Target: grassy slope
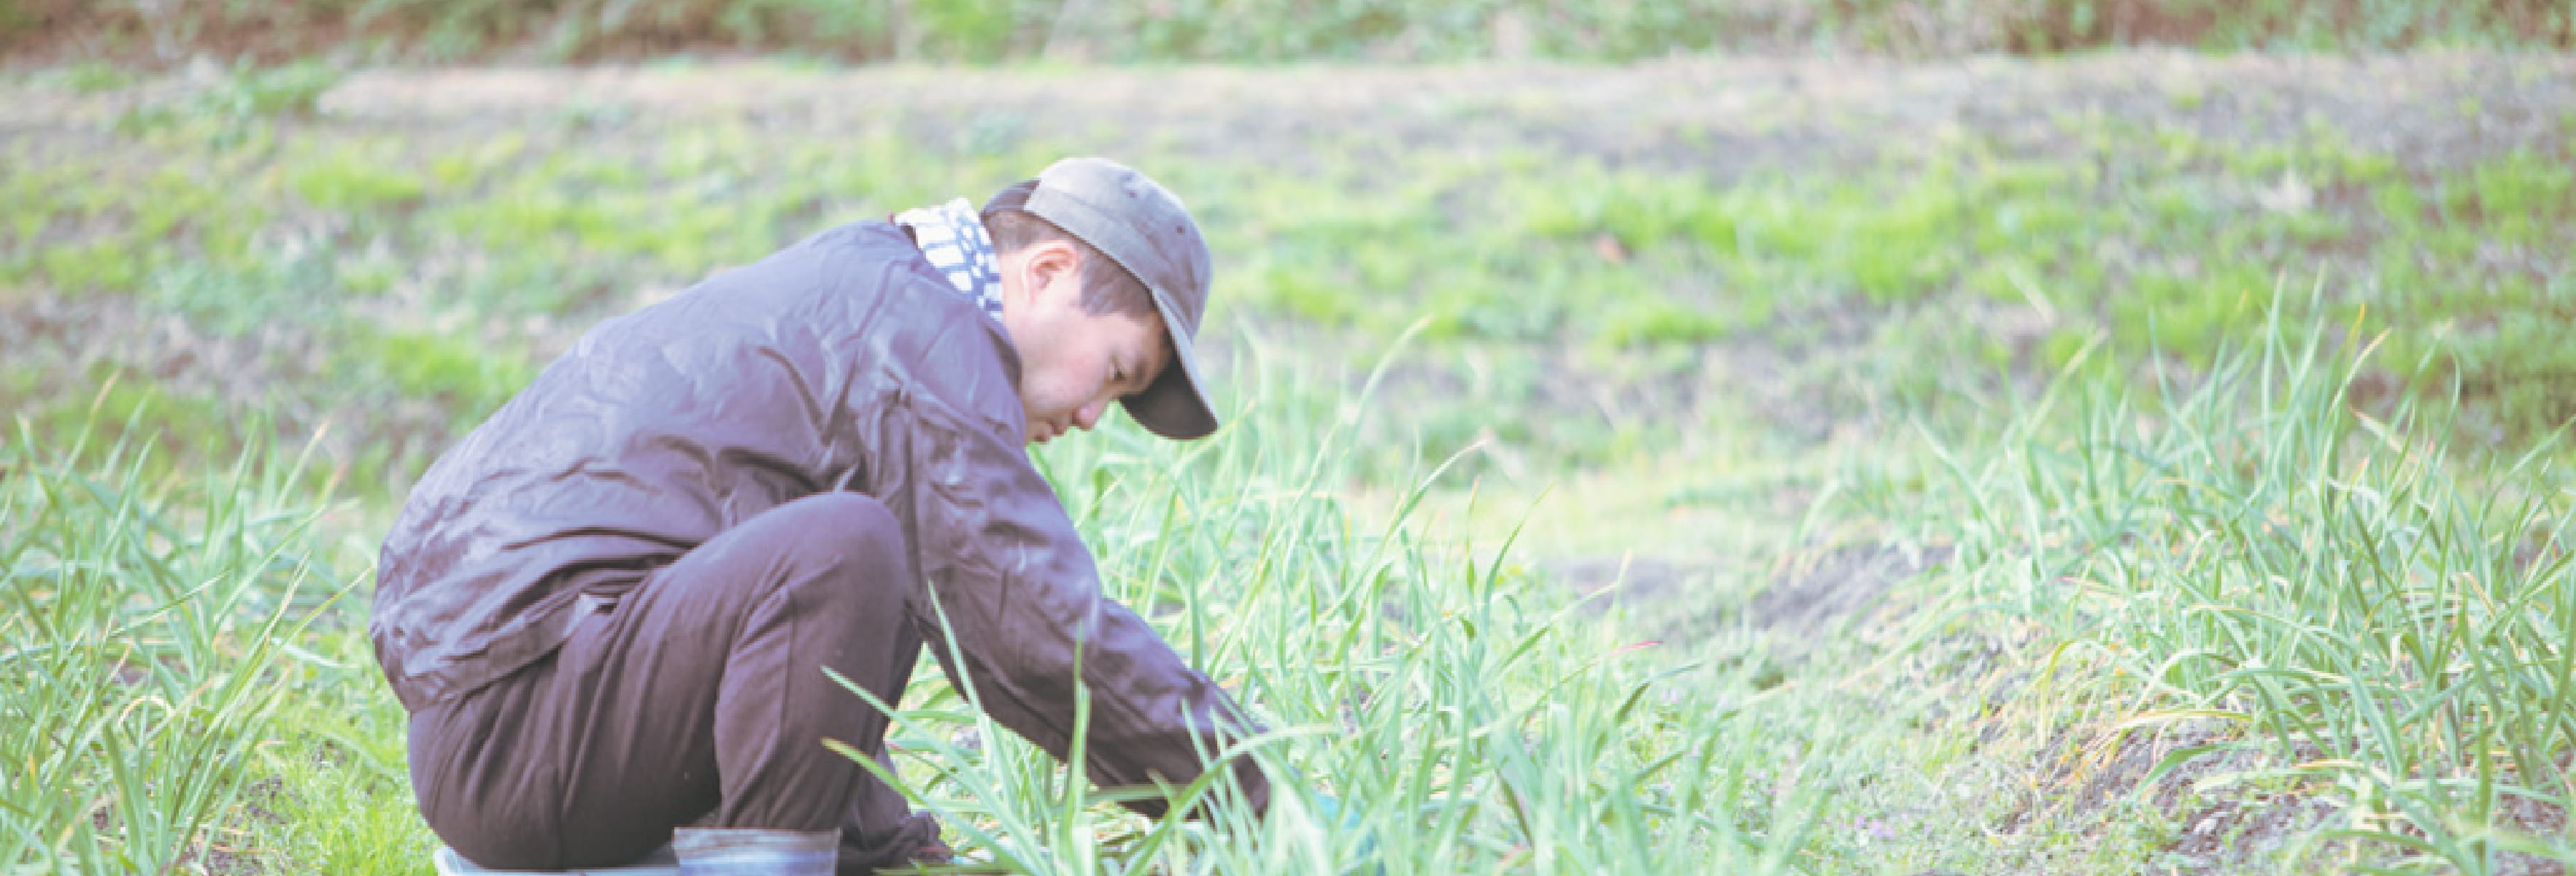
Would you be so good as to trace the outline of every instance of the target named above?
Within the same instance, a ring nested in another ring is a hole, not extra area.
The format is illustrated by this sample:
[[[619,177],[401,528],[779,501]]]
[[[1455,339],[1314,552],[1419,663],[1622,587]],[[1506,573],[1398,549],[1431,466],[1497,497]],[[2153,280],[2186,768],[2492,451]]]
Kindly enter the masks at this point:
[[[2462,871],[2494,870],[2484,825],[2555,828],[2561,634],[2563,474],[2495,469],[2563,419],[2571,288],[2568,141],[2576,116],[2547,117],[2550,68],[2508,64],[2409,81],[2438,106],[2393,123],[2432,128],[2412,141],[2327,119],[2267,128],[2259,98],[2182,77],[2129,104],[1951,129],[1908,154],[1744,166],[1693,161],[1762,144],[1730,129],[1660,131],[1669,158],[1546,134],[1583,124],[1539,90],[1429,105],[1442,125],[1521,132],[1503,148],[1403,127],[1308,130],[1267,153],[1069,124],[1036,110],[922,119],[903,136],[879,117],[814,115],[806,124],[579,99],[487,126],[321,121],[294,115],[328,80],[307,69],[133,88],[54,71],[13,87],[57,106],[36,135],[7,143],[0,300],[13,314],[0,394],[31,430],[8,444],[14,505],[110,518],[44,486],[80,470],[175,484],[268,428],[295,439],[325,425],[319,474],[347,497],[301,550],[355,570],[405,478],[590,320],[831,221],[994,186],[1062,151],[1114,148],[1191,195],[1230,263],[1236,437],[1199,451],[1150,445],[1126,428],[1047,458],[1132,601],[1176,600],[1173,634],[1289,725],[1340,729],[1280,749],[1360,804],[1397,866],[1672,872],[1681,860],[1791,863],[1816,872],[2305,868],[2322,861],[2388,861],[2416,842]],[[352,612],[332,608],[284,659],[239,634],[178,666],[295,677],[284,708],[225,707],[249,736],[283,739],[201,806],[212,833],[170,829],[100,846],[146,864],[199,840],[284,868],[338,873],[416,870],[423,834],[404,806],[398,710],[380,693]],[[1067,839],[1089,831],[1130,854],[1147,825],[1063,812],[1043,759],[1000,744],[942,759],[979,765],[924,792],[985,819],[979,840],[1040,871],[1087,866]],[[2256,343],[2275,305],[2288,325],[2385,340],[2348,397],[2333,352],[2304,380],[2220,354]],[[53,615],[64,558],[109,549],[9,516],[11,597]],[[1266,844],[1231,834],[1182,847],[1235,873],[1350,849],[1291,820]],[[1623,553],[1668,563],[1661,600],[1633,593],[1600,618],[1547,581],[1607,577]],[[161,798],[93,775],[8,798],[137,807]],[[51,460],[82,433],[164,436],[145,461]],[[2481,126],[2480,91],[2520,123],[2470,149],[2437,150],[2447,113]],[[10,655],[66,634],[113,651],[116,614],[83,626],[4,625]],[[1382,521],[1443,456],[1479,440],[1401,530]],[[2172,750],[2206,748],[2173,776],[2243,775],[2196,792],[2138,780]],[[2457,421],[2422,424],[2400,415],[2458,383],[2468,396]],[[1853,137],[1869,123],[1754,114],[1748,124]],[[2200,397],[2141,381],[2229,360]],[[1346,396],[1417,321],[1368,403]],[[959,728],[926,712],[906,742],[935,750]],[[85,687],[65,702],[141,702],[151,691]],[[229,508],[221,482],[173,506]],[[1502,535],[1525,513],[1536,522],[1498,563]],[[2398,831],[2356,844],[2319,828]]]

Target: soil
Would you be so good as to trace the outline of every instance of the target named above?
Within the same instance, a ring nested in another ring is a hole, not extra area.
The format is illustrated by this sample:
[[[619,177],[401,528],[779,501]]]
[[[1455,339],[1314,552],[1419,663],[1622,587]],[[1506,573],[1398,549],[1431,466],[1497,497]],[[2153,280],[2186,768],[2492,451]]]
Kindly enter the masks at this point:
[[[1909,551],[1886,545],[1869,544],[1845,546],[1815,554],[1811,561],[1791,565],[1776,575],[1774,586],[1753,598],[1744,613],[1752,625],[1770,632],[1783,647],[1793,653],[1802,653],[1815,645],[1817,638],[1829,632],[1836,620],[1870,611],[1892,587],[1948,559],[1949,550]]]

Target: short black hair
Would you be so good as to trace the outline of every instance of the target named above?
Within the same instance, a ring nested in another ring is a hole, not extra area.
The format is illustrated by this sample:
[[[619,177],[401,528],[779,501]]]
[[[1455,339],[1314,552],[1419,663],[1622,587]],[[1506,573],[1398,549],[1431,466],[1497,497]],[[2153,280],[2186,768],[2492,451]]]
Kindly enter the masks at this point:
[[[1051,222],[1021,208],[1039,181],[1033,178],[1004,189],[987,202],[980,216],[992,239],[997,259],[1040,244],[1058,241],[1068,242],[1082,255],[1080,305],[1086,313],[1097,317],[1114,314],[1136,317],[1150,317],[1159,315],[1149,290],[1124,267],[1094,247]]]

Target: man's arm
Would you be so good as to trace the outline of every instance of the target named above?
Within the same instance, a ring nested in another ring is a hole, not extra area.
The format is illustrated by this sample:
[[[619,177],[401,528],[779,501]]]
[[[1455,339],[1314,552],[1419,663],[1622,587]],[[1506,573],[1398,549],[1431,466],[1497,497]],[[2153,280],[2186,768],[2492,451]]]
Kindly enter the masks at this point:
[[[1213,681],[1191,668],[1131,611],[1102,594],[1095,563],[1052,490],[1029,462],[1018,425],[960,409],[930,392],[910,391],[895,398],[881,449],[903,446],[905,476],[881,495],[912,528],[917,564],[939,603],[915,599],[914,615],[950,677],[972,685],[986,712],[1061,759],[1067,756],[1074,723],[1076,663],[1090,696],[1088,768],[1095,783],[1111,787],[1149,785],[1153,774],[1174,785],[1187,784],[1204,770],[1200,752],[1212,754],[1257,729]],[[1254,807],[1266,808],[1268,783],[1248,758],[1238,761],[1237,778]],[[1163,803],[1151,800],[1127,804],[1148,816],[1162,815]],[[943,611],[959,653],[953,654],[937,623]]]

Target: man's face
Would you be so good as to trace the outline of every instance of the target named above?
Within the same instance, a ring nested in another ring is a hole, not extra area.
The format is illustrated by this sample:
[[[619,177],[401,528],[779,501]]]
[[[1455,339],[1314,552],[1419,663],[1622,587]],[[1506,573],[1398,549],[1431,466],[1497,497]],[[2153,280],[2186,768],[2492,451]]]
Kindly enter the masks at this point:
[[[1162,320],[1155,316],[1092,315],[1081,309],[1080,254],[1068,243],[1058,241],[1033,245],[1001,259],[1004,325],[1023,362],[1020,391],[1026,415],[1029,443],[1042,443],[1073,429],[1091,429],[1117,397],[1138,392],[1149,386],[1169,359],[1169,340]]]

